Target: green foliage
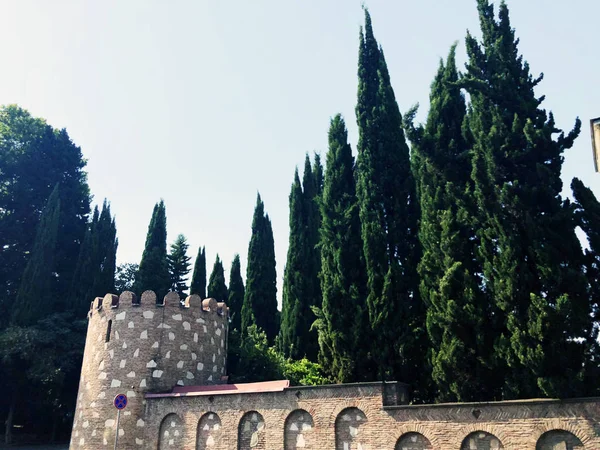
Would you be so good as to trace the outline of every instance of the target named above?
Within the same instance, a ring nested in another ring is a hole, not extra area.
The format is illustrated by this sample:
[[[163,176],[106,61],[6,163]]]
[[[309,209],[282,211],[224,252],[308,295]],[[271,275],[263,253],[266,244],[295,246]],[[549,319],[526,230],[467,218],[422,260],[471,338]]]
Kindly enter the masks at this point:
[[[147,290],[153,290],[157,296],[157,302],[161,303],[171,285],[171,280],[167,256],[167,249],[166,210],[163,200],[162,200],[154,206],[152,217],[148,229],[145,246],[138,272],[135,284],[135,291],[139,294]]]
[[[365,28],[360,35],[358,74],[359,78],[358,97],[356,112],[359,131],[357,166],[357,190],[368,288],[367,304],[372,336],[368,343],[377,370],[370,374],[370,379],[384,379],[395,378],[410,382],[417,382],[422,369],[423,350],[419,345],[424,334],[422,328],[423,309],[419,298],[416,268],[418,263],[419,249],[417,235],[418,209],[413,178],[410,169],[409,152],[401,125],[402,120],[395,98],[383,53],[374,37],[369,13],[365,9]]]
[[[126,291],[132,291],[134,287],[135,279],[139,270],[139,265],[132,263],[124,263],[117,266],[115,278],[115,291],[118,295]]]
[[[186,283],[188,279],[188,275],[190,270],[190,263],[191,257],[187,256],[187,251],[189,246],[185,237],[183,234],[179,234],[176,240],[171,246],[170,254],[167,256],[168,260],[169,268],[171,279],[171,290],[177,292],[181,300],[185,298],[188,287]]]
[[[227,300],[228,296],[228,291],[225,282],[224,268],[218,254],[217,254],[213,269],[209,279],[208,292],[208,298],[215,298],[218,302],[222,302]]]
[[[332,379],[339,383],[359,381],[368,369],[366,354],[363,342],[367,340],[368,328],[365,299],[366,293],[366,281],[359,215],[356,193],[354,167],[351,148],[347,141],[347,132],[343,118],[338,114],[331,121],[329,132],[329,147],[321,206],[322,224],[320,230],[321,276],[321,287],[323,295],[322,309],[315,308],[317,319],[314,325],[318,331],[319,353],[319,363]]]
[[[32,252],[21,279],[21,285],[18,292],[16,301],[12,310],[12,324],[24,326],[33,324],[51,312],[53,295],[51,287],[55,265],[55,257],[60,211],[59,188],[57,184],[50,196],[40,219]]]
[[[77,314],[83,317],[89,309],[90,302],[97,297],[102,297],[106,294],[114,292],[115,288],[116,254],[118,243],[116,236],[116,225],[110,211],[110,206],[105,199],[101,212],[95,207],[92,220],[89,224],[81,247],[71,287],[71,298],[70,305]]]
[[[252,233],[248,253],[248,261],[246,281],[246,288],[241,316],[241,331],[243,337],[251,325],[255,324],[265,331],[269,343],[273,343],[278,332],[279,324],[279,318],[277,308],[276,268],[273,233],[271,222],[268,215],[264,211],[264,204],[258,193],[252,224]]]
[[[241,273],[241,269],[240,258],[238,254],[236,254],[233,260],[230,273],[230,279],[227,298],[227,305],[230,311],[230,323],[229,330],[235,329],[240,330],[241,328],[241,311],[243,303],[245,290]]]
[[[42,119],[32,117],[27,111],[14,105],[0,107],[0,247],[2,251],[0,262],[0,308],[8,312],[17,296],[22,275],[32,252],[42,212],[54,188],[58,183],[61,206],[54,264],[54,275],[51,281],[50,288],[53,294],[52,307],[55,311],[63,310],[66,305],[80,245],[84,237],[89,212],[90,194],[84,169],[86,164],[80,149],[70,139],[66,130],[55,130]],[[0,326],[5,324],[11,314],[5,314],[0,319]]]
[[[199,248],[197,256],[195,261],[193,274],[190,289],[190,295],[194,294],[199,295],[202,299],[206,298],[206,260],[205,247]]]
[[[543,77],[534,78],[518,50],[518,41],[510,24],[508,7],[501,2],[497,21],[493,5],[486,0],[478,0],[478,9],[483,37],[480,42],[469,34],[466,40],[468,58],[467,71],[460,85],[467,89],[471,100],[467,126],[472,139],[474,197],[477,206],[473,221],[479,241],[477,259],[482,268],[482,285],[489,304],[500,312],[496,323],[490,324],[499,330],[494,345],[496,362],[495,373],[503,382],[502,398],[581,395],[587,388],[584,384],[586,338],[591,332],[590,309],[582,267],[583,257],[574,229],[572,209],[561,197],[562,183],[560,177],[564,151],[571,147],[580,130],[579,119],[567,136],[556,128],[553,116],[540,107],[544,97],[536,98],[535,91]]]

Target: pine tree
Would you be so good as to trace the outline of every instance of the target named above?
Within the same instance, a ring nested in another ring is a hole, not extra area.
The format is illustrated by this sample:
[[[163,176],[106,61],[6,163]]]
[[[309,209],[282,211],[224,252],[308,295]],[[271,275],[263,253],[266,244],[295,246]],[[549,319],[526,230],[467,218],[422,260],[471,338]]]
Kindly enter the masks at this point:
[[[186,283],[188,279],[188,275],[190,270],[190,263],[191,257],[187,256],[187,251],[189,246],[185,237],[183,234],[179,234],[176,240],[171,246],[171,250],[168,256],[169,269],[171,278],[171,290],[177,292],[179,295],[180,299],[185,298],[188,287]]]
[[[197,256],[195,261],[193,274],[190,289],[190,295],[194,294],[199,295],[202,299],[206,298],[206,260],[205,247],[199,248]]]
[[[225,278],[223,265],[220,259],[218,253],[209,279],[208,290],[208,298],[215,298],[219,302],[224,302],[228,299],[228,294],[227,287],[225,283]]]
[[[319,363],[333,380],[339,383],[359,381],[367,368],[364,347],[368,325],[365,300],[366,294],[366,281],[361,233],[354,174],[354,163],[351,148],[347,141],[347,132],[343,118],[338,114],[331,121],[329,132],[329,146],[321,207],[322,225],[320,230],[321,272],[321,285],[323,296],[322,307],[318,314],[317,326],[319,337]]]
[[[431,344],[430,362],[432,367],[432,379],[438,401],[470,401],[496,398],[500,380],[494,376],[491,351],[494,343],[494,317],[480,288],[477,275],[482,269],[474,262],[477,243],[470,219],[474,213],[469,145],[462,132],[466,111],[465,99],[459,88],[454,45],[445,64],[441,63],[431,87],[429,114],[425,126],[414,128],[412,124],[416,108],[404,118],[412,145],[411,156],[421,214],[419,237],[423,254],[418,266],[421,298],[427,305],[427,329]]]
[[[416,268],[418,261],[418,242],[417,235],[418,207],[415,196],[415,185],[410,169],[409,152],[401,125],[402,120],[391,84],[384,56],[374,37],[369,13],[365,9],[365,30],[360,33],[358,99],[356,110],[359,133],[357,168],[357,187],[368,288],[367,304],[372,336],[370,343],[371,353],[377,367],[376,373],[371,374],[372,378],[387,379],[391,377],[409,382],[415,381],[420,372],[423,353],[419,343],[423,334],[422,325],[422,308],[419,298]]]
[[[157,303],[162,303],[163,298],[169,290],[171,283],[167,255],[167,250],[166,211],[163,199],[155,205],[150,223],[148,229],[145,247],[142,257],[135,285],[135,292],[140,293],[146,290],[153,290],[157,294]]]
[[[246,281],[246,288],[241,317],[241,330],[244,335],[252,324],[258,325],[266,334],[270,344],[274,342],[279,326],[279,320],[277,308],[276,285],[276,268],[273,233],[271,222],[268,215],[264,213],[264,204],[258,193],[252,224],[252,233],[248,253],[248,261]]]
[[[116,236],[116,225],[110,211],[110,206],[105,199],[101,212],[95,207],[92,219],[88,226],[80,251],[71,287],[70,300],[71,307],[79,315],[85,314],[89,307],[90,302],[95,298],[115,291],[116,254],[118,243]]]
[[[566,135],[556,128],[553,116],[539,107],[544,97],[537,98],[534,91],[543,77],[532,78],[528,65],[519,54],[518,41],[510,24],[508,9],[503,2],[499,8],[499,21],[495,20],[494,7],[486,0],[478,0],[478,10],[483,37],[481,43],[468,33],[466,44],[469,60],[466,74],[461,83],[467,90],[472,100],[467,122],[473,137],[473,180],[478,213],[473,219],[480,243],[477,256],[482,268],[483,284],[487,296],[501,312],[501,333],[494,345],[498,376],[504,380],[503,398],[580,395],[585,387],[582,382],[586,348],[583,340],[577,339],[590,334],[589,307],[582,271],[582,252],[575,233],[571,207],[561,199],[562,183],[560,177],[564,151],[571,147],[580,130],[580,122]]]
[[[32,325],[52,311],[52,299],[51,282],[54,274],[55,260],[55,250],[57,239],[60,211],[60,204],[59,189],[57,184],[52,192],[42,213],[39,223],[32,251],[21,280],[21,285],[12,312],[12,324],[23,326]]]
[[[236,329],[239,331],[241,327],[241,313],[245,290],[241,273],[241,266],[239,254],[236,254],[233,260],[230,273],[230,279],[227,300],[227,306],[229,307],[231,320],[230,329]]]

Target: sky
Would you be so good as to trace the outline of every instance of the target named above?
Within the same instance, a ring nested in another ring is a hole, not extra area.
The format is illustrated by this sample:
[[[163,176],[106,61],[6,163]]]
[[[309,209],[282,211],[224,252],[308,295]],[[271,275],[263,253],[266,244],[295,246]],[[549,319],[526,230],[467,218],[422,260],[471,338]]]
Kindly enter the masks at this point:
[[[88,181],[96,204],[107,198],[116,217],[119,242],[118,263],[139,262],[153,206],[162,197],[166,204],[169,245],[182,232],[188,239],[193,259],[200,245],[206,246],[208,273],[218,252],[227,271],[236,252],[240,254],[244,274],[253,212],[258,191],[273,222],[280,299],[288,240],[288,197],[296,165],[302,170],[305,154],[319,152],[325,160],[329,119],[339,112],[345,117],[354,151],[358,140],[355,113],[359,30],[364,18],[361,0],[233,0],[225,2],[197,0],[146,0],[62,1],[0,0],[0,41],[2,45],[0,77],[0,104],[17,104],[57,128],[65,128],[87,160]],[[597,19],[600,15],[600,2],[593,0],[554,1],[542,0],[508,0],[512,24],[521,40],[520,49],[534,74],[545,73],[537,94],[546,94],[545,108],[554,112],[558,127],[569,130],[578,116],[584,122],[581,136],[566,154],[563,175],[566,195],[572,177],[577,176],[600,197],[600,175],[594,172],[589,126],[590,119],[600,116],[600,100]],[[464,39],[467,29],[479,37],[476,0],[364,1],[371,13],[375,35],[383,47],[399,107],[404,112],[417,102],[421,105],[417,120],[424,121],[428,107],[429,87],[439,63],[454,42],[458,41],[457,60],[462,70],[465,59]]]

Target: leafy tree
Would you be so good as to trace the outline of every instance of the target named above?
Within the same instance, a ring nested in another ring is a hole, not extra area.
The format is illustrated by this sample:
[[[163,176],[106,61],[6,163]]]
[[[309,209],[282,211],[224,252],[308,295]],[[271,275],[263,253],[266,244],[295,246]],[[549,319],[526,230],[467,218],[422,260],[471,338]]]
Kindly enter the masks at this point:
[[[0,107],[0,198],[0,246],[2,253],[0,260],[0,308],[9,310],[17,295],[23,273],[32,252],[42,212],[56,184],[58,184],[61,203],[53,276],[50,287],[54,295],[52,299],[53,310],[62,310],[66,305],[81,243],[84,237],[89,212],[90,194],[84,169],[86,164],[80,149],[70,139],[66,130],[55,130],[42,119],[32,117],[27,111],[15,105]],[[10,315],[4,315],[0,320],[0,325],[4,324]]]
[[[268,215],[264,211],[264,204],[258,193],[252,224],[252,233],[248,253],[248,261],[246,281],[246,288],[241,317],[241,327],[242,335],[246,334],[248,327],[255,324],[264,330],[270,343],[274,342],[278,332],[279,322],[277,307],[276,268],[273,233],[271,222]]]
[[[186,283],[190,269],[190,263],[191,257],[187,256],[187,251],[189,246],[185,237],[183,234],[179,234],[176,240],[171,246],[171,251],[168,257],[169,269],[171,277],[171,290],[177,292],[182,300],[186,296],[185,291],[187,291],[188,287]]]
[[[229,330],[234,329],[241,330],[241,311],[243,303],[245,290],[241,273],[241,269],[240,258],[238,254],[236,254],[233,260],[230,273],[230,279],[227,298],[227,306],[229,307],[231,320]]]
[[[115,221],[110,212],[110,206],[105,199],[101,212],[95,207],[92,219],[88,226],[80,251],[71,288],[71,306],[77,314],[84,315],[89,308],[90,302],[96,297],[115,291],[116,253],[118,244]]]
[[[218,254],[217,254],[213,269],[209,279],[208,290],[208,298],[214,298],[220,302],[226,301],[228,297],[228,293],[227,288],[225,281],[224,269],[221,261]]]
[[[190,293],[191,295],[195,294],[200,296],[202,299],[206,298],[206,260],[205,247],[199,248],[197,256],[195,261],[193,274],[190,289]]]
[[[135,279],[137,275],[139,268],[139,264],[129,263],[125,263],[117,266],[115,278],[115,292],[119,294],[126,291],[132,291],[134,287]]]
[[[163,200],[162,200],[154,206],[152,217],[148,229],[145,247],[140,264],[135,284],[135,291],[139,294],[146,290],[153,290],[157,296],[157,302],[161,303],[164,297],[169,290],[171,283],[167,254],[167,245],[166,240],[167,236],[166,225],[166,210]]]
[[[372,336],[369,345],[377,370],[369,377],[383,379],[394,378],[417,383],[422,367],[423,350],[421,346],[422,336],[423,309],[419,298],[416,268],[419,258],[419,249],[417,235],[418,211],[414,182],[410,168],[409,152],[401,125],[402,119],[396,102],[383,52],[374,37],[369,13],[365,9],[365,28],[360,35],[359,60],[358,74],[359,78],[358,99],[356,110],[359,133],[357,165],[357,193],[361,223],[368,291],[367,304]]]
[[[333,380],[339,383],[358,381],[367,369],[367,361],[363,344],[366,340],[368,323],[366,319],[366,281],[359,215],[354,174],[354,161],[351,148],[347,141],[347,131],[343,118],[338,114],[331,121],[329,132],[329,144],[321,209],[322,220],[320,249],[321,253],[321,286],[323,294],[322,309],[317,311],[318,320],[316,324],[319,334],[319,362]]]
[[[423,253],[418,269],[421,280],[420,285],[421,298],[427,305],[427,329],[431,344],[430,360],[437,401],[468,401],[497,398],[500,379],[494,375],[492,351],[496,332],[493,320],[497,315],[482,292],[477,274],[482,271],[475,258],[477,241],[471,221],[474,211],[474,205],[469,144],[462,131],[466,114],[466,102],[457,84],[459,78],[455,62],[455,44],[451,49],[446,65],[442,61],[431,87],[430,108],[426,124],[415,128],[412,123],[416,108],[405,117],[405,122],[412,144],[412,165],[416,183],[421,214],[419,237]]]
[[[33,324],[51,312],[53,294],[51,289],[54,272],[56,247],[60,213],[59,188],[57,184],[50,196],[40,218],[31,256],[25,268],[16,300],[12,310],[12,323],[17,325],[24,326]]]
[[[494,345],[498,366],[495,370],[504,381],[502,392],[503,398],[582,395],[586,389],[583,382],[585,366],[586,341],[578,338],[590,335],[589,304],[584,276],[581,270],[583,258],[579,242],[574,232],[574,220],[571,208],[561,197],[562,184],[560,176],[564,150],[571,148],[580,130],[580,122],[566,135],[556,128],[553,116],[540,107],[544,97],[537,98],[534,91],[543,77],[534,78],[518,50],[518,41],[510,24],[508,8],[503,2],[499,7],[499,20],[495,19],[494,8],[487,0],[477,0],[482,34],[481,43],[468,33],[466,44],[468,56],[467,71],[461,85],[467,89],[471,99],[471,106],[467,117],[469,130],[473,139],[473,167],[472,174],[477,207],[474,223],[479,241],[477,258],[482,267],[482,283],[489,301],[500,311],[500,333]]]

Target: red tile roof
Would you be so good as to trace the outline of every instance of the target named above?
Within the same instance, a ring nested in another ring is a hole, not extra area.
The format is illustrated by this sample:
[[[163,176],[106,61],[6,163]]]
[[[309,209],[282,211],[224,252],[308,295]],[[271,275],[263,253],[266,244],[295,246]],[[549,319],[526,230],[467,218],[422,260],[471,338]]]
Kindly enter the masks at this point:
[[[220,395],[250,393],[275,392],[282,391],[290,385],[289,380],[274,381],[250,383],[214,385],[202,386],[177,386],[173,388],[172,392],[168,393],[159,393],[155,394],[149,393],[144,396],[147,398],[175,397],[199,396]]]

